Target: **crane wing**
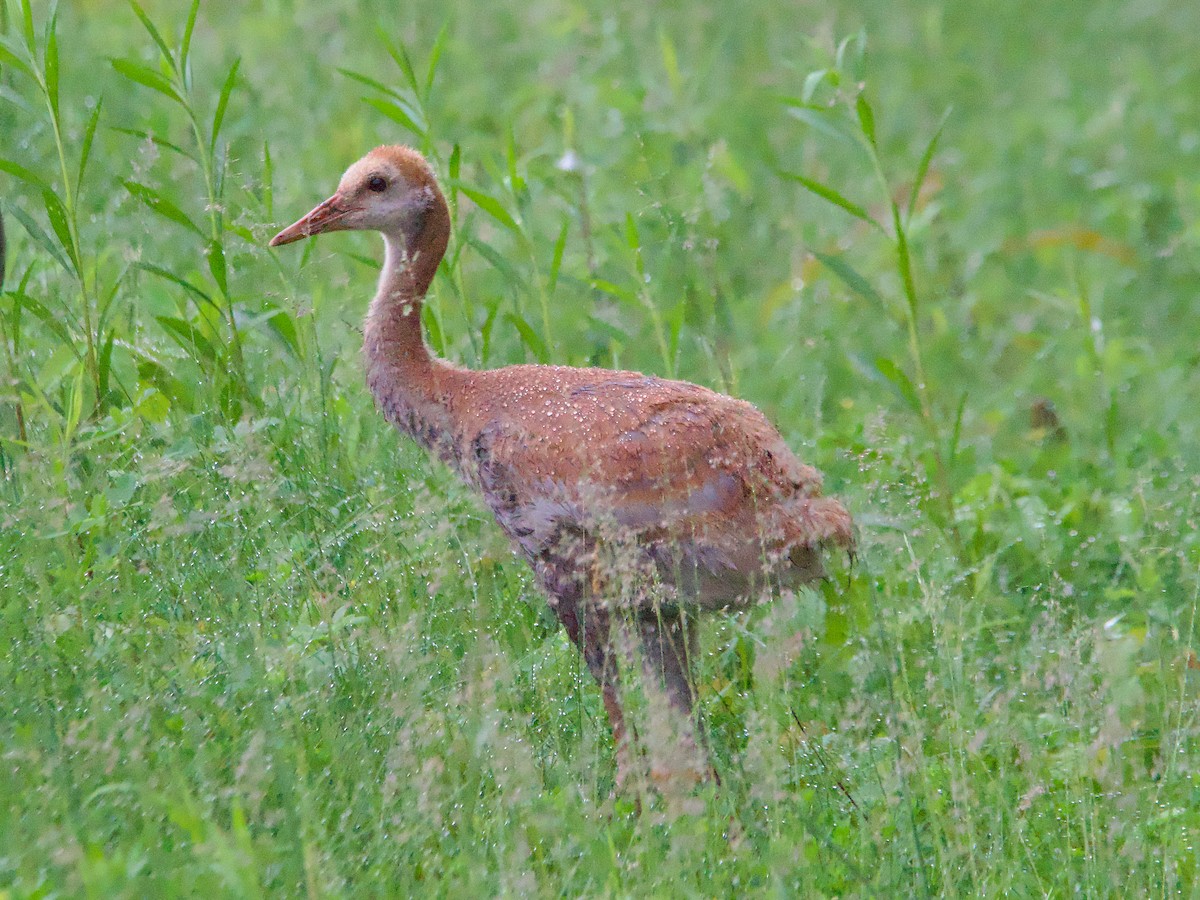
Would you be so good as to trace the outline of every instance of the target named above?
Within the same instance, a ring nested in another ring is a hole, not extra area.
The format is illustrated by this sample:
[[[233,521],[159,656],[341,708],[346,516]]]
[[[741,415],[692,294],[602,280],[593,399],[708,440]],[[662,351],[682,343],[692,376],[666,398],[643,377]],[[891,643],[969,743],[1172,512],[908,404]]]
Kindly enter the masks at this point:
[[[849,518],[837,502],[821,498],[818,472],[800,463],[762,414],[749,404],[685,383],[625,374],[600,381],[570,385],[541,404],[523,401],[493,417],[472,438],[466,464],[499,522],[533,561],[567,538],[629,544],[665,573],[682,567],[707,577],[732,578],[762,570],[765,561],[787,556],[795,546],[812,551],[828,540],[848,543]]]

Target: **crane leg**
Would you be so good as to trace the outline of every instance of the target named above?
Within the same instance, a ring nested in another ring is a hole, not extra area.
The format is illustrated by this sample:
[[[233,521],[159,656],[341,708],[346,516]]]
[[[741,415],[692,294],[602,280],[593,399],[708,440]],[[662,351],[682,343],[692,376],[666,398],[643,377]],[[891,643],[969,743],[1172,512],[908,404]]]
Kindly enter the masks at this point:
[[[692,759],[685,759],[685,768],[691,767],[698,779],[710,779],[719,783],[719,777],[711,763],[701,731],[697,741],[698,725],[694,718],[695,692],[691,677],[691,661],[696,652],[697,633],[695,617],[654,609],[642,613],[638,620],[644,670],[648,678],[657,681],[664,691],[670,706],[680,721],[676,723],[680,730],[679,737],[681,747]],[[668,772],[663,776],[669,778],[672,773]]]
[[[617,782],[620,786],[632,772],[631,748],[620,695],[618,666],[612,643],[609,613],[598,604],[574,597],[560,597],[555,609],[570,638],[582,654],[590,672],[601,688],[603,702],[610,724],[616,748]]]
[[[651,610],[639,616],[638,622],[643,656],[643,666],[647,674],[657,680],[663,688],[672,707],[690,720],[695,697],[690,675],[690,663],[696,637],[695,620],[677,615]]]

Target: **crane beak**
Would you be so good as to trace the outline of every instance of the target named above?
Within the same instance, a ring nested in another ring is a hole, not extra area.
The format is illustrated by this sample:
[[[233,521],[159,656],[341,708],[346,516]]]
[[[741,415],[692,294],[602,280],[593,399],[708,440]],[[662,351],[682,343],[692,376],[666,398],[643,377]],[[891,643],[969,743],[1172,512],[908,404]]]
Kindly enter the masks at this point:
[[[327,231],[338,229],[338,223],[355,208],[346,205],[340,193],[336,193],[320,204],[303,217],[274,236],[268,246],[275,247],[290,243]]]

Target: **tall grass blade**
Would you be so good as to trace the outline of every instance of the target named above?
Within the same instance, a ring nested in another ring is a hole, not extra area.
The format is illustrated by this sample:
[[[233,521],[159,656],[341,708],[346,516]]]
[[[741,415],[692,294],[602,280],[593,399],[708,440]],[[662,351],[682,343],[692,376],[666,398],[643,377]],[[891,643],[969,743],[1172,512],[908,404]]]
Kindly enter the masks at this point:
[[[13,216],[36,243],[40,246],[69,273],[74,274],[75,270],[70,260],[64,255],[58,244],[47,235],[45,231],[22,210],[18,207],[11,207],[10,211]]]
[[[184,105],[184,100],[168,79],[160,73],[143,65],[122,58],[113,58],[109,62],[115,70],[124,77],[129,80],[149,88],[169,98],[178,104]]]
[[[861,206],[849,200],[834,189],[798,173],[779,171],[781,176],[797,182],[810,192],[836,206],[858,219],[869,224],[882,231],[882,226]]]
[[[424,88],[422,96],[423,100],[427,102],[431,91],[441,57],[445,48],[449,34],[449,21],[441,27],[431,49],[424,84]]]
[[[34,25],[32,9],[30,0],[20,0],[22,28],[27,47],[32,51],[36,46],[36,33]]]
[[[459,188],[472,202],[504,227],[515,234],[520,234],[520,227],[512,216],[497,199],[479,190],[460,184]]]
[[[43,61],[45,91],[52,115],[56,121],[59,117],[59,88],[60,74],[58,46],[56,32],[56,15],[51,15],[47,21]]]
[[[213,119],[210,138],[210,153],[214,151],[223,122],[230,97],[236,83],[240,62],[240,58],[234,61],[222,86]]]
[[[861,130],[872,148],[877,148],[874,113],[864,94],[860,92],[857,96],[855,102],[855,108]]]
[[[569,228],[569,222],[564,220],[561,226],[559,234],[555,244],[547,281],[547,289],[549,293],[553,294],[556,288],[567,240]]]
[[[408,107],[399,101],[376,98],[364,98],[365,102],[390,119],[398,123],[418,137],[424,138],[426,134],[426,128],[418,122],[419,116]]]
[[[200,6],[200,0],[193,0],[189,10],[183,33],[180,41],[178,67],[179,73],[185,84],[190,90],[190,59],[191,45]]]
[[[145,262],[137,262],[136,267],[181,287],[196,299],[207,305],[217,307],[215,301],[205,292],[187,280],[158,265]]]
[[[146,31],[159,49],[164,59],[174,65],[174,55],[170,47],[150,18],[135,0],[130,0],[130,6]]]
[[[187,353],[198,361],[209,363],[215,363],[218,359],[219,355],[211,341],[192,323],[176,317],[156,316],[155,320]]]
[[[520,316],[511,312],[505,314],[505,318],[517,331],[522,341],[540,363],[546,363],[549,359],[549,352],[543,340],[531,326]]]
[[[79,164],[77,173],[76,190],[82,185],[93,146],[94,139],[102,108],[102,98],[100,98],[93,109],[85,128],[81,146]]]
[[[200,162],[192,152],[159,136],[147,131],[125,127],[109,126],[110,131],[135,137],[148,142],[159,148],[167,150],[173,153],[184,157],[198,164]]]
[[[21,72],[29,78],[35,81],[38,79],[34,69],[24,60],[2,39],[0,39],[0,65],[9,66]]]
[[[344,76],[380,92],[399,100],[404,100],[403,95],[382,82],[378,80],[358,72],[344,68],[339,67],[335,70]]]
[[[82,272],[79,254],[75,239],[71,228],[69,216],[64,204],[54,192],[48,189],[43,192],[43,200],[51,227],[72,265],[72,269],[77,277],[82,278]]]
[[[14,300],[17,310],[23,309],[27,310],[35,316],[42,324],[58,341],[61,346],[74,347],[70,334],[61,317],[47,309],[40,301],[21,290],[15,290],[9,293]]]
[[[884,300],[866,279],[842,258],[810,249],[810,253],[839,278],[852,290],[860,296],[879,305],[883,309],[887,310],[887,305]]]
[[[204,231],[181,209],[157,191],[143,184],[127,179],[123,184],[129,193],[153,211],[167,219],[183,226],[201,237],[205,237]]]
[[[897,391],[912,411],[918,415],[922,415],[922,405],[916,388],[908,377],[893,360],[880,356],[875,361],[875,367],[891,384]]]
[[[384,40],[387,51],[404,76],[408,86],[414,95],[420,96],[419,84],[406,49],[403,44],[398,46],[393,43],[384,34]]]
[[[850,144],[856,144],[854,137],[838,122],[832,119],[828,110],[823,107],[815,107],[791,101],[787,108],[787,113],[794,118],[829,136]]]
[[[905,218],[910,219],[914,213],[921,189],[923,185],[937,147],[939,140],[951,114],[949,107],[943,114],[939,123],[927,145],[923,153],[917,168],[906,209]]]
[[[48,183],[33,171],[7,159],[0,159],[0,170],[17,178],[39,191],[44,191],[49,189]]]

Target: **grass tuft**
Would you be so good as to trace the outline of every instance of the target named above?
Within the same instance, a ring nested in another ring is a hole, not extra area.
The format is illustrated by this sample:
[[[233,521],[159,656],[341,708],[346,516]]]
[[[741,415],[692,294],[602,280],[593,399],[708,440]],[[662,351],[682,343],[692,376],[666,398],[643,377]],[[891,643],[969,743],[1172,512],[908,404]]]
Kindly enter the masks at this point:
[[[0,1],[0,182],[0,685],[0,896],[351,895],[1061,895],[1191,895],[1197,882],[1200,453],[1193,315],[1200,214],[1194,110],[1200,7],[1176,4],[1169,21],[1136,3],[982,5],[721,3],[701,9],[619,4],[601,14],[559,2],[356,4],[263,1],[251,11],[153,3],[106,10]],[[519,562],[469,491],[382,424],[361,381],[359,324],[375,275],[379,248],[353,235],[277,258],[266,239],[327,194],[341,171],[371,145],[407,140],[431,156],[452,206],[453,238],[424,315],[436,350],[472,367],[532,360],[635,368],[727,389],[760,405],[862,525],[861,558],[828,586],[704,624],[698,692],[723,782],[690,795],[613,798],[612,749],[596,689]]]

